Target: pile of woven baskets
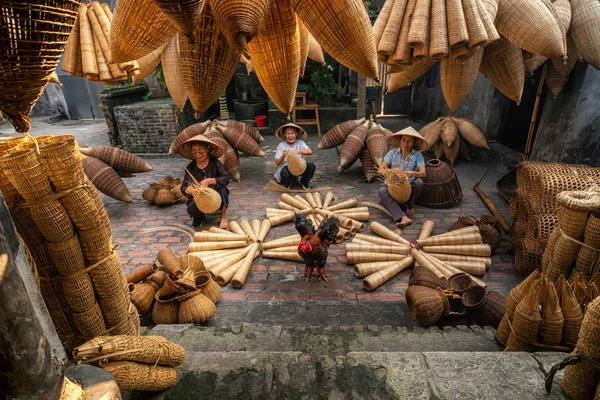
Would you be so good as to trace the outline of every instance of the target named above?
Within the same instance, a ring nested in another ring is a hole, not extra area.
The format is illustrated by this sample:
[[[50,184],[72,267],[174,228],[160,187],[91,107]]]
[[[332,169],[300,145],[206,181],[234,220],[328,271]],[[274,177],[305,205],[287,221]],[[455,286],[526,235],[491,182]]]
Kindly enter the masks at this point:
[[[145,266],[137,269],[127,276],[131,300],[138,310],[140,314],[145,315],[150,313],[155,324],[202,324],[212,317],[216,312],[216,305],[221,295],[221,290],[219,286],[212,278],[201,259],[191,254],[178,257],[168,248],[162,248],[157,255],[158,266]]]
[[[479,219],[472,217],[470,217],[460,214],[456,222],[451,225],[448,229],[449,232],[459,229],[472,226],[476,226],[479,228],[479,232],[482,238],[482,242],[490,246],[492,253],[498,248],[501,242],[501,228],[497,218],[490,214],[482,214]]]
[[[499,342],[506,346],[507,351],[529,351],[552,348],[563,351],[573,347],[577,341],[583,317],[588,307],[598,296],[598,284],[600,284],[600,274],[596,275],[586,283],[580,278],[572,284],[561,276],[555,284],[537,270],[531,274],[520,284],[510,292],[506,302],[506,312],[497,331],[496,337]]]
[[[88,148],[81,148],[83,167],[86,175],[98,190],[111,198],[128,203],[132,201],[131,195],[121,177],[129,177],[136,173],[150,172],[154,169],[145,161],[131,153],[116,147],[106,146],[95,146]]]
[[[435,209],[442,208],[450,208],[462,200],[463,196],[462,188],[455,172],[452,167],[438,159],[432,159],[427,161],[425,166],[426,172],[426,177],[422,178],[424,184],[422,193],[415,201],[417,205]]]
[[[167,176],[162,181],[150,184],[149,187],[144,190],[142,194],[142,198],[158,206],[168,206],[180,202],[185,202],[186,196],[181,191],[181,186],[182,180],[179,178],[174,178],[171,176]]]
[[[528,161],[520,164],[517,169],[517,188],[512,197],[509,204],[510,215],[514,222],[509,232],[510,244],[515,253],[515,268],[525,276],[541,266],[543,255],[551,235],[558,223],[558,217],[559,205],[557,201],[557,196],[560,192],[570,190],[583,190],[600,184],[600,169],[583,165],[571,165]]]
[[[461,291],[461,282],[466,282],[469,286],[474,283],[485,288],[485,283],[472,275],[483,276],[491,266],[491,250],[489,245],[482,243],[482,239],[477,226],[468,227],[439,235],[431,236],[435,225],[432,221],[425,221],[415,246],[399,235],[374,220],[368,228],[379,237],[359,233],[346,247],[346,256],[348,264],[355,264],[354,272],[357,277],[362,278],[365,289],[372,291],[412,264],[424,266],[441,279],[448,280],[451,288],[457,292]]]
[[[377,169],[382,162],[389,149],[387,138],[392,135],[391,131],[385,128],[380,124],[363,118],[358,120],[352,120],[341,123],[335,126],[325,134],[318,145],[317,149],[327,149],[342,145],[339,161],[338,170],[340,173],[348,169],[360,158],[367,182],[371,182],[376,175]]]
[[[173,343],[161,336],[140,336],[136,337],[120,335],[118,336],[105,336],[97,337],[74,349],[73,354],[74,360],[82,363],[98,365],[112,375],[121,390],[160,391],[174,387],[177,381],[176,368],[184,362],[186,355],[183,347]]]
[[[24,137],[5,140],[0,146],[0,189],[7,203],[19,235],[29,250],[39,275],[41,292],[60,338],[68,351],[87,340],[100,335],[115,334],[139,335],[139,319],[134,306],[130,303],[126,280],[123,275],[120,259],[112,243],[111,225],[98,192],[86,177],[79,148],[72,135],[40,137],[34,140]]]
[[[422,151],[433,148],[436,159],[440,159],[444,155],[452,166],[459,155],[470,162],[470,145],[490,150],[485,135],[473,121],[463,118],[448,117],[441,117],[434,121],[424,126],[419,132],[428,143],[427,148]]]
[[[179,148],[182,143],[191,138],[198,135],[203,135],[217,144],[223,151],[223,155],[219,158],[224,165],[225,169],[230,177],[237,180],[241,178],[240,171],[240,164],[238,150],[249,156],[264,157],[264,152],[260,146],[260,144],[264,139],[257,130],[242,122],[233,120],[219,121],[217,120],[213,121],[207,120],[207,121],[189,126],[179,133],[170,146],[169,154],[177,154]]]

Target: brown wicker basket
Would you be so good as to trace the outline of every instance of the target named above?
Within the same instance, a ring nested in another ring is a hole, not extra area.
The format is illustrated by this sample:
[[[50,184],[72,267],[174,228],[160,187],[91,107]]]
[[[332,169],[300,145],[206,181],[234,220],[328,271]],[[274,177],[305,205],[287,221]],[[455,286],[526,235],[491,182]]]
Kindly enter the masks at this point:
[[[114,377],[120,389],[124,391],[132,390],[147,391],[162,391],[175,386],[177,378],[175,368],[157,365],[139,363],[128,361],[119,361],[106,364],[102,367]]]
[[[447,103],[451,111],[455,110],[459,104],[469,92],[473,84],[478,73],[483,55],[483,48],[476,48],[472,55],[464,61],[462,58],[448,58],[442,60],[440,73],[442,90]]]
[[[403,176],[390,172],[386,174],[386,181],[389,192],[393,199],[399,203],[405,203],[409,200],[412,190],[410,183],[407,176]]]
[[[441,289],[433,289],[428,287],[412,285],[406,290],[406,299],[408,307],[410,308],[412,317],[419,326],[426,327],[430,326],[436,323],[442,316],[450,313],[450,305],[447,298]]]
[[[249,42],[257,35],[269,11],[271,3],[269,0],[254,0],[250,1],[242,0],[214,0],[210,3],[219,26],[229,41],[231,45],[244,49]]]
[[[432,272],[427,268],[423,267],[415,267],[410,275],[408,284],[410,286],[414,285],[428,287],[434,289],[440,288],[445,289],[449,286],[447,280],[439,278],[437,275]]]
[[[198,23],[200,17],[200,13],[205,2],[205,0],[154,0],[154,2],[165,15],[169,18],[173,25],[177,27],[185,35],[188,40],[193,40],[194,30]]]
[[[416,204],[430,208],[450,208],[462,200],[463,196],[462,188],[454,170],[447,164],[437,159],[433,159],[426,162],[426,177],[423,178],[424,184],[423,191],[420,196],[416,199]]]
[[[342,172],[351,167],[359,157],[361,152],[364,148],[368,131],[368,123],[367,121],[353,130],[348,136],[344,142],[340,153],[338,169],[338,173]]]
[[[501,93],[518,104],[520,103],[524,85],[525,75],[522,51],[519,47],[503,37],[486,46],[483,59],[481,65],[481,73],[493,82]]]
[[[500,322],[506,311],[506,298],[501,294],[497,292],[489,290],[480,286],[473,286],[462,294],[462,303],[470,312],[472,318],[475,323],[481,326],[491,326],[498,329]]]
[[[179,323],[182,324],[188,323],[197,324],[201,324],[208,320],[215,314],[216,308],[213,302],[209,298],[202,294],[202,291],[199,289],[195,291],[179,297],[176,299],[180,303],[179,312]]]

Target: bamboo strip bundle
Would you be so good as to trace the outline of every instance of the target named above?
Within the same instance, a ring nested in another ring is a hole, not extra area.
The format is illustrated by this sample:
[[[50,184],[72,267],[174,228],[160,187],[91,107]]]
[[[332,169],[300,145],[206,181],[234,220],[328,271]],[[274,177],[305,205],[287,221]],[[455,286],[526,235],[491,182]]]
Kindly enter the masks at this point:
[[[409,248],[406,246],[397,245],[393,246],[375,245],[366,245],[351,243],[346,244],[346,252],[363,252],[367,253],[370,252],[374,253],[395,254],[409,254]]]
[[[282,201],[300,210],[307,208],[304,202],[300,201],[296,198],[291,196],[284,192],[281,196],[281,201]],[[310,208],[310,205],[307,206]]]
[[[386,261],[384,262],[376,262],[356,264],[354,267],[354,273],[357,278],[363,278],[388,267],[390,267],[397,264],[397,261]]]
[[[267,218],[271,221],[271,226],[276,226],[282,223],[292,221],[295,219],[295,214],[294,212],[290,212],[290,214],[284,215],[286,214],[278,215],[273,217]]]
[[[323,202],[323,207],[321,208],[328,208],[331,203],[331,202],[335,200],[335,198],[332,192],[327,192],[325,198]]]
[[[233,277],[231,281],[233,287],[237,288],[241,288],[245,281],[253,261],[259,254],[259,243],[254,243],[250,248],[250,250],[248,254]]]
[[[418,240],[416,241],[425,239],[429,237],[433,231],[435,227],[435,224],[432,220],[428,220],[424,222],[424,223],[419,234]],[[414,265],[415,267],[419,266],[419,264],[415,259]]]
[[[356,198],[354,198],[336,204],[332,206],[325,208],[329,211],[335,211],[345,209],[357,208],[358,202]]]
[[[261,222],[261,223],[257,238],[258,243],[262,243],[270,230],[272,225],[271,226],[271,221],[267,219],[266,219]]]
[[[391,56],[388,56],[387,62],[390,64],[402,64],[410,62],[411,54],[411,49],[408,44],[407,40],[411,23],[417,2],[417,0],[408,0],[403,14],[401,18],[402,22],[399,33],[394,52]]]
[[[381,261],[399,261],[407,258],[407,254],[388,254],[380,253],[358,252],[346,252],[347,264],[354,264],[367,263]]]
[[[299,209],[282,201],[281,200],[278,204],[278,208],[283,210],[294,211],[299,211]]]
[[[391,246],[396,245],[396,246],[400,243],[398,242],[387,239],[377,236],[371,236],[366,234],[358,233],[357,233],[353,242],[358,239],[359,240],[378,245],[384,245]]]
[[[338,211],[337,210],[335,214],[350,218],[356,220],[356,221],[365,222],[369,220],[370,216],[368,209],[365,211],[345,212],[343,213]]]
[[[322,195],[318,192],[315,192],[313,195],[314,198],[317,205],[316,207],[319,208],[323,208],[323,202],[321,196]]]
[[[202,251],[207,250],[216,250],[243,247],[247,245],[247,241],[231,241],[209,242],[191,242],[189,245],[189,251],[190,253]]]
[[[408,267],[413,263],[413,257],[407,257],[407,258],[398,263],[397,264],[374,273],[363,279],[363,284],[365,288],[370,291],[375,289]]]
[[[484,263],[476,262],[472,262],[462,261],[464,262],[448,261],[446,260],[444,264],[457,268],[463,272],[473,275],[484,276],[486,271],[486,266]]]
[[[246,257],[223,270],[216,273],[215,280],[218,284],[223,286],[228,284],[239,269],[241,265],[245,262]]]
[[[230,233],[226,234],[222,233],[216,233],[204,231],[199,232],[195,232],[194,237],[194,242],[205,242],[228,241],[235,241],[248,240],[248,236],[234,234]]]
[[[490,270],[488,269],[491,267],[492,261],[490,257],[481,257],[475,256],[457,255],[451,254],[435,253],[435,257],[441,261],[460,262],[473,262],[482,263],[486,265],[486,269]]]
[[[416,241],[418,246],[426,246],[449,245],[476,244],[481,244],[482,242],[481,235],[478,233],[473,233],[469,234],[461,235],[456,235],[444,237],[431,237],[424,239],[420,239]]]
[[[410,243],[398,234],[392,231],[377,221],[373,221],[369,226],[369,228],[372,232],[381,236],[384,238],[407,245]]]
[[[306,199],[312,208],[318,208],[316,201],[312,193],[309,192],[305,194]]]
[[[298,246],[296,245],[292,245],[290,246],[278,247],[270,249],[269,251],[273,252],[282,253],[297,252],[298,248]]]
[[[257,219],[253,219],[251,222],[251,227],[256,239],[255,241],[258,241],[258,234],[260,230],[261,222],[261,221]]]
[[[241,227],[237,221],[233,221],[229,223],[229,229],[233,232],[240,235],[247,236],[247,235],[243,229]]]
[[[272,250],[264,251],[263,249],[262,256],[265,258],[269,258],[286,260],[291,261],[302,262],[304,261],[300,255],[298,255],[297,251],[295,252],[290,252],[286,253],[273,251]]]
[[[287,246],[296,245],[300,242],[301,238],[299,234],[294,234],[289,236],[288,236],[277,239],[264,242],[262,246],[263,250],[273,249],[274,248]]]
[[[491,254],[491,249],[489,245],[485,244],[470,244],[461,246],[455,245],[425,246],[423,248],[424,251],[428,253],[440,253],[453,254],[473,256],[480,256],[489,257]]]

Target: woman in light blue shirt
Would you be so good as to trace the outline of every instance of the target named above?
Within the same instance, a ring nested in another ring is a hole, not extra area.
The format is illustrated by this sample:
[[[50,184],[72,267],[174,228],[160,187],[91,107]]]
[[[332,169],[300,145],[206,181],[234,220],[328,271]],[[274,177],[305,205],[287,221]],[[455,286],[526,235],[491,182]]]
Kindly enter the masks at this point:
[[[306,155],[312,154],[312,151],[304,141],[307,136],[306,131],[296,124],[288,123],[278,128],[275,133],[281,142],[277,148],[275,156],[275,162],[279,166],[274,176],[278,183],[285,187],[291,187],[293,176],[290,172],[287,166],[287,161],[286,157],[288,153],[296,154],[303,158]],[[300,177],[300,184],[305,191],[309,188],[309,183],[315,172],[316,168],[315,163],[307,162],[305,171]]]
[[[381,187],[379,191],[379,195],[384,205],[390,212],[398,228],[404,228],[412,223],[411,217],[414,215],[414,207],[415,201],[420,195],[423,189],[423,179],[426,175],[425,164],[422,154],[418,151],[427,147],[427,143],[421,135],[410,126],[396,133],[388,138],[388,143],[393,147],[386,155],[378,170],[378,175],[384,175],[387,169],[402,171],[406,174],[411,185],[411,194],[409,199],[405,205],[406,211],[391,197],[387,185]]]

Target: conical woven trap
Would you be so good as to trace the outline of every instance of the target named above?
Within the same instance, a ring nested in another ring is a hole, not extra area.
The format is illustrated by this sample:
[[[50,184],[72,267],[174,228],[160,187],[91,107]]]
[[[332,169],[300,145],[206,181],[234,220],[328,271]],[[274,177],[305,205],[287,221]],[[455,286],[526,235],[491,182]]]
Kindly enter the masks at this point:
[[[426,207],[433,208],[448,208],[453,206],[462,200],[463,196],[462,188],[454,170],[447,164],[437,159],[433,159],[426,162],[426,176],[423,180],[424,184],[423,191],[416,201],[416,204]]]

